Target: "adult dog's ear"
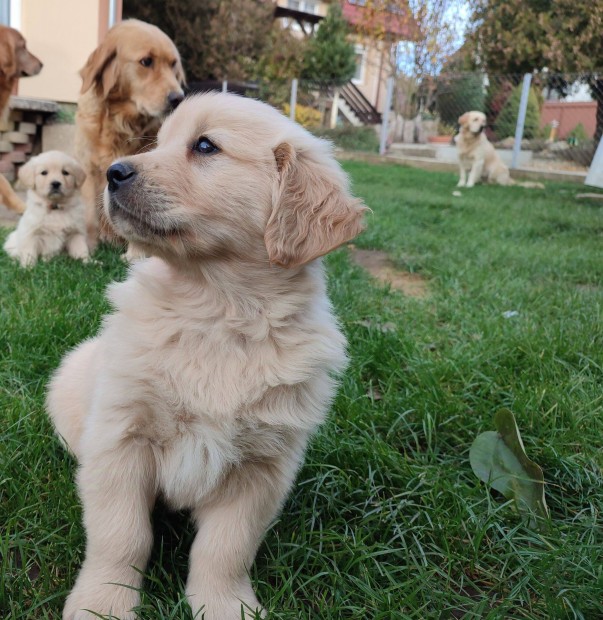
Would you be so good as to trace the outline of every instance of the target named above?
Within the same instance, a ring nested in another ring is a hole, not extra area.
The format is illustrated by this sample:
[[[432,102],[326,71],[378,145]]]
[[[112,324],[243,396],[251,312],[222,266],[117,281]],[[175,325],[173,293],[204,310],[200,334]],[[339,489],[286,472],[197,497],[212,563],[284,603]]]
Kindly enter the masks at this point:
[[[103,96],[106,97],[113,88],[117,82],[118,76],[117,57],[117,50],[115,45],[112,41],[105,39],[92,53],[89,57],[85,65],[80,72],[82,79],[81,94],[85,93],[93,86],[98,89],[102,89]]]
[[[185,86],[186,84],[186,78],[184,70],[181,61],[180,56],[178,56],[175,68],[175,74],[181,86]]]
[[[325,254],[359,234],[363,228],[363,214],[367,210],[362,201],[351,196],[347,186],[347,177],[331,158],[312,150],[298,151],[290,144],[282,143],[273,150],[280,179],[274,191],[272,209],[265,232],[265,243],[271,263],[288,268],[303,265]]]
[[[18,178],[22,185],[28,189],[34,189],[35,183],[35,162],[36,158],[34,157],[25,164],[21,166],[18,172]]]
[[[467,112],[465,113],[459,117],[458,122],[458,123],[462,128],[469,120],[469,112]]]
[[[14,42],[14,38],[7,29],[6,35],[0,42],[0,71],[6,79],[17,77],[17,63]]]

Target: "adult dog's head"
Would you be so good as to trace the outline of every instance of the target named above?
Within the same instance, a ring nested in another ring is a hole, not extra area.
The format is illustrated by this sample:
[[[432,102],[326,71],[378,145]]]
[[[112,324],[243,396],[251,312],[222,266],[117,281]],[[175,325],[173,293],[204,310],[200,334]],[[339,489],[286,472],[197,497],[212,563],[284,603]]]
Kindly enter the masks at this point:
[[[27,49],[25,40],[21,33],[14,29],[6,26],[0,26],[0,74],[6,80],[13,80],[22,77],[28,77],[37,75],[41,70],[43,65],[40,60]]]
[[[124,21],[111,28],[105,39],[90,56],[80,74],[83,80],[81,92],[85,93],[91,89],[95,90],[97,96],[105,101],[133,103],[139,115],[157,118],[161,117],[176,107],[183,99],[184,74],[178,50],[169,37],[158,28],[150,24],[134,19]]]
[[[62,204],[69,199],[82,184],[85,178],[85,174],[81,166],[71,157],[61,151],[47,151],[31,159],[19,169],[19,179],[24,186],[33,191],[41,198],[57,204]]]
[[[458,120],[462,132],[477,135],[482,133],[486,126],[486,116],[484,113],[477,111],[469,111],[460,116]]]
[[[306,264],[356,236],[362,230],[362,216],[367,207],[349,194],[347,177],[333,158],[330,144],[313,136],[266,104],[232,95],[214,93],[187,98],[161,127],[156,150],[119,160],[107,170],[108,186],[105,196],[105,211],[118,233],[150,253],[178,262],[216,258],[242,261],[253,260],[289,268]]]

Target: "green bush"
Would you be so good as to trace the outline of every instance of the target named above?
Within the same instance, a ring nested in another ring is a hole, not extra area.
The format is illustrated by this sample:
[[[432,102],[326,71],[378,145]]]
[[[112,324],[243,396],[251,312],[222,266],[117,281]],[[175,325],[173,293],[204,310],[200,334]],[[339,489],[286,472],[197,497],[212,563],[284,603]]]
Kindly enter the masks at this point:
[[[574,128],[567,136],[569,142],[576,145],[581,143],[589,139],[589,137],[585,129],[584,125],[580,122]]]
[[[331,129],[322,128],[318,129],[312,129],[312,133],[317,136],[331,140],[335,146],[345,150],[358,151],[377,152],[379,148],[379,139],[373,127],[358,127],[347,125]]]
[[[441,121],[446,125],[457,127],[458,118],[467,111],[478,110],[484,110],[485,94],[482,74],[461,74],[448,76],[442,75],[438,80],[436,91],[436,108]]]
[[[509,137],[513,137],[515,133],[522,87],[520,84],[514,88],[504,105],[496,121],[496,133],[499,139],[503,139]],[[537,93],[534,88],[530,88],[524,128],[523,138],[530,139],[540,136],[540,107]]]

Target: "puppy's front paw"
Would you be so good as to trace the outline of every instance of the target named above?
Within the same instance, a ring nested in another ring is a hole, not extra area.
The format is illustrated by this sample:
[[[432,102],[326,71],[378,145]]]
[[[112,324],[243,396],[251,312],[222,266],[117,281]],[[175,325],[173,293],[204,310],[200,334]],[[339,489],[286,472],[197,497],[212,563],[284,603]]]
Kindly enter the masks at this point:
[[[109,583],[90,585],[85,583],[81,584],[78,583],[68,597],[63,612],[63,620],[98,620],[100,615],[122,620],[135,620],[137,615],[131,610],[139,604],[139,595],[137,591],[125,586],[109,584]]]
[[[465,181],[459,180],[458,184],[457,182],[457,187],[465,187],[466,184]]]
[[[468,182],[466,185],[467,189],[468,188],[474,187],[474,183],[472,182]]]

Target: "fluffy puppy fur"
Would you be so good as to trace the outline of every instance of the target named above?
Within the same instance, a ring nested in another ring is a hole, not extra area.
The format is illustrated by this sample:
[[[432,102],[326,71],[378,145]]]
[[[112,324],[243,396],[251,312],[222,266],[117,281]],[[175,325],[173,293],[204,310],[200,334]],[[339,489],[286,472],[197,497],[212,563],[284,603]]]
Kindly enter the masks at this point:
[[[6,111],[9,98],[18,79],[24,77],[35,76],[40,72],[43,66],[39,59],[29,52],[26,46],[26,41],[18,31],[9,27],[0,25],[0,117],[3,117]],[[14,191],[6,178],[0,174],[0,197],[3,203],[10,209],[22,214],[25,209],[25,205]]]
[[[225,94],[208,94],[186,99],[160,129],[157,149],[118,161],[109,168],[105,212],[118,232],[153,256],[133,264],[126,282],[111,285],[108,296],[114,308],[96,337],[84,343],[66,357],[51,382],[46,403],[57,431],[80,462],[78,482],[87,534],[86,558],[64,609],[64,620],[93,619],[92,611],[131,620],[152,543],[150,512],[159,493],[174,509],[190,509],[198,530],[191,552],[186,593],[194,614],[209,620],[237,620],[260,607],[247,574],[261,539],[288,494],[311,434],[324,419],[336,390],[334,375],[346,367],[345,343],[327,298],[321,256],[360,233],[365,206],[349,194],[347,178],[333,158],[330,145],[313,136],[266,104]]]
[[[85,216],[84,207],[77,190],[84,183],[85,174],[82,168],[73,158],[59,151],[49,151],[33,158],[19,170],[19,181],[28,188],[26,211],[21,218],[15,231],[10,234],[4,245],[5,251],[12,257],[18,260],[23,267],[32,266],[39,258],[48,259],[66,250],[71,257],[85,261],[89,258],[85,235]]]
[[[178,51],[171,39],[156,26],[136,20],[126,20],[111,28],[105,39],[90,56],[81,72],[82,85],[76,118],[76,152],[88,177],[82,190],[87,207],[89,245],[95,246],[99,239],[114,240],[116,236],[106,217],[102,213],[102,191],[106,183],[105,174],[107,167],[117,158],[147,150],[154,145],[157,132],[164,118],[183,98],[184,73]]]

